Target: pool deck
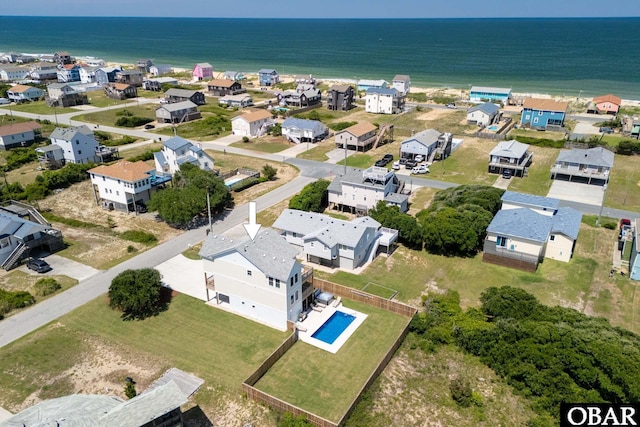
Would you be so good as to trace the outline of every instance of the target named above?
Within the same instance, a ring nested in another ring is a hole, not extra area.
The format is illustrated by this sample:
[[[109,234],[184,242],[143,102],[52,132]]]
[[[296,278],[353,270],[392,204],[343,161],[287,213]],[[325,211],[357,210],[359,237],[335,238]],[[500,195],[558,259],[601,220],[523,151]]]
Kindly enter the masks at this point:
[[[331,304],[321,309],[322,311],[311,310],[304,321],[295,323],[298,330],[298,336],[300,340],[304,342],[334,354],[336,353],[364,321],[368,315],[363,313],[347,308],[340,303],[335,307]],[[355,319],[331,345],[327,343],[312,337],[312,336],[337,310],[355,316]]]

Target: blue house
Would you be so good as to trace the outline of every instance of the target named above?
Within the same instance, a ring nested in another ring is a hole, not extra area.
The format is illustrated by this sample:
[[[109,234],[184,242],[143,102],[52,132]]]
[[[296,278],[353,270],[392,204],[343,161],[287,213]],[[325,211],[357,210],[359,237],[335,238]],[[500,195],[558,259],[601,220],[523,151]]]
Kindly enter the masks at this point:
[[[534,129],[545,130],[549,127],[561,127],[563,126],[568,104],[567,102],[560,102],[550,99],[526,98],[524,101],[520,125]]]
[[[70,64],[65,66],[57,71],[57,80],[61,83],[78,82],[81,80],[80,75],[80,66],[75,64]]]
[[[98,68],[95,72],[95,78],[97,83],[102,86],[106,85],[110,83],[116,82],[116,74],[122,70],[121,68],[111,67],[104,67]]]
[[[258,71],[260,86],[271,86],[276,84],[280,82],[279,74],[273,69],[262,69]]]
[[[365,79],[361,79],[357,81],[357,89],[360,91],[366,91],[370,89],[379,89],[388,88],[388,82],[384,80],[375,80]]]
[[[483,86],[473,86],[470,91],[470,102],[501,102],[506,104],[511,97],[512,96],[510,88],[485,87]]]

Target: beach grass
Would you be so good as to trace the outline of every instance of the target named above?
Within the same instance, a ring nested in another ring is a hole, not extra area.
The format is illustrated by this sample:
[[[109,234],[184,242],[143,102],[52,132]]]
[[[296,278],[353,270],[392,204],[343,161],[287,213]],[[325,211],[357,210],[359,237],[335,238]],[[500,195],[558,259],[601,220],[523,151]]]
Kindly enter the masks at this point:
[[[87,93],[90,105],[95,106],[93,107],[101,108],[135,102],[135,100],[129,99],[122,100],[109,98],[103,91],[99,90],[100,91],[94,91]]]
[[[367,318],[337,353],[333,354],[303,342],[299,341],[259,380],[255,387],[276,397],[330,420],[337,421],[348,408],[350,404],[382,358],[409,320],[402,316],[366,305],[343,299],[343,306],[366,314]]]
[[[16,111],[30,113],[34,114],[51,115],[68,113],[80,111],[79,109],[68,107],[51,107],[47,105],[45,101],[36,101],[34,102],[25,103],[19,104],[14,104],[10,106],[11,110]]]
[[[497,178],[497,175],[488,173],[488,166],[489,152],[496,146],[494,141],[475,138],[464,138],[464,142],[445,160],[434,162],[430,167],[430,178],[460,184],[470,184],[493,185]]]
[[[138,117],[144,117],[150,119],[155,120],[155,111],[157,107],[152,104],[146,104],[142,105],[132,105],[118,109],[103,110],[98,112],[82,114],[74,117],[74,121],[81,121],[89,123],[93,123],[106,126],[115,126],[116,121],[120,118],[123,111],[126,110]]]

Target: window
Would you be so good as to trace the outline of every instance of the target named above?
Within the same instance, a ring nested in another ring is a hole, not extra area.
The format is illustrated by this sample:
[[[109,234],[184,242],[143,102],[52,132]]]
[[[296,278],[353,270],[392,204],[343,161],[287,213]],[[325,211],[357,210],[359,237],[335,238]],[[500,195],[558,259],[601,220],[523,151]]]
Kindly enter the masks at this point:
[[[296,302],[299,298],[299,291],[296,291],[295,294],[295,300]]]
[[[293,304],[294,302],[294,295],[291,295],[290,298],[290,303]]]
[[[247,270],[247,276],[252,276],[252,271],[251,270]]]
[[[298,280],[298,273],[295,273],[295,275],[294,277],[296,278],[294,280],[297,284]]]
[[[314,248],[312,247],[314,247],[314,242],[310,242],[310,247]]]
[[[543,111],[539,111],[538,114],[540,116],[544,115],[543,114]]]
[[[506,247],[508,238],[502,236],[498,236],[496,242],[496,246],[505,247]]]
[[[555,239],[555,235],[551,235],[550,237],[550,241],[554,241]]]
[[[292,287],[294,283],[294,279],[292,276],[290,279],[290,286]]]
[[[269,284],[269,286],[272,286],[273,288],[274,284],[274,279],[271,277],[268,278]]]
[[[280,281],[281,280],[277,279],[275,281],[275,286],[276,288],[280,288]]]
[[[78,154],[81,155],[82,153],[82,151],[80,150],[78,150]]]
[[[119,195],[119,191],[116,191],[116,195]]]

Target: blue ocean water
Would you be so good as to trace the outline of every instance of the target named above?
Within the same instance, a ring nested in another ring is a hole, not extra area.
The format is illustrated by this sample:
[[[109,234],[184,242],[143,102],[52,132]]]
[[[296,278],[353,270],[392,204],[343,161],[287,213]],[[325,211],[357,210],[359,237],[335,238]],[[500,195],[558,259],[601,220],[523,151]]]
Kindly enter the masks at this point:
[[[414,86],[457,87],[465,88],[471,85],[510,87],[515,91],[590,96],[611,92],[625,98],[640,99],[640,56],[636,54],[640,41],[640,18],[565,19],[319,19],[98,18],[69,17],[0,17],[0,51],[43,53],[65,50],[76,56],[93,56],[116,62],[131,63],[141,58],[151,58],[157,63],[168,63],[178,67],[191,68],[195,62],[210,62],[218,72],[231,69],[253,73],[261,68],[273,68],[282,74],[312,74],[319,77],[356,79],[365,78],[391,80],[395,74],[410,74]]]

